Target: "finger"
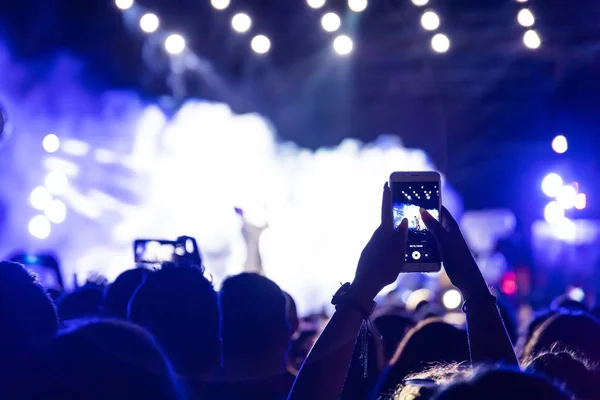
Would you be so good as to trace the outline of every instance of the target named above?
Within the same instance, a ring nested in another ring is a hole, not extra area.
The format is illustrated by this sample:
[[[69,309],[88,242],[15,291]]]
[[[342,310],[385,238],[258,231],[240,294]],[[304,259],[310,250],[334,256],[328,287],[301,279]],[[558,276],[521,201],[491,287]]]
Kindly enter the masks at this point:
[[[420,213],[424,223],[429,230],[436,239],[440,239],[444,229],[440,223],[426,210],[420,207]]]
[[[446,208],[447,207],[442,206],[441,211],[441,223],[444,228],[448,231],[456,231],[458,228],[458,224],[451,214],[450,213]]]
[[[393,218],[392,202],[392,198],[391,191],[387,182],[385,182],[383,190],[382,202],[381,219],[381,226],[387,229],[393,229],[394,225]]]

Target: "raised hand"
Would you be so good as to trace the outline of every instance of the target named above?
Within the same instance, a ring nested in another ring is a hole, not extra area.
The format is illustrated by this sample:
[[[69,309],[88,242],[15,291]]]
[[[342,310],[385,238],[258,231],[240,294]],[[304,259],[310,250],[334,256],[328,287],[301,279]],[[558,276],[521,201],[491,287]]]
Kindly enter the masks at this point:
[[[483,277],[464,239],[457,223],[445,207],[442,207],[441,218],[441,223],[439,222],[424,209],[420,209],[421,216],[425,224],[436,240],[446,272],[452,284],[460,290],[465,300],[481,294],[489,295],[489,290]]]
[[[381,223],[362,252],[357,268],[355,277],[352,286],[362,298],[373,299],[379,291],[396,280],[404,265],[408,226],[408,220],[404,219],[397,229],[394,226],[392,208],[392,201],[391,190],[386,182],[383,191],[381,218]]]

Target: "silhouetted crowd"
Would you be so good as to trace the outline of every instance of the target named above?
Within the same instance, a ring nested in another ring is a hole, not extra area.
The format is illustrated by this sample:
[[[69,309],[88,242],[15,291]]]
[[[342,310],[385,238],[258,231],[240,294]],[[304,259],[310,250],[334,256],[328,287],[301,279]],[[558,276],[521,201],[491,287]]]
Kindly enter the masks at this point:
[[[271,280],[257,273],[243,273],[227,278],[218,293],[200,265],[165,264],[156,269],[137,268],[124,272],[112,283],[93,282],[53,299],[24,266],[10,262],[0,263],[0,399],[169,399],[310,400],[427,399],[448,400],[471,399],[600,399],[600,321],[581,302],[561,301],[537,315],[528,326],[518,327],[507,313],[501,313],[453,217],[443,207],[440,222],[421,209],[422,219],[437,241],[447,275],[465,299],[462,310],[467,315],[464,326],[449,323],[441,314],[409,312],[400,306],[377,307],[373,300],[384,287],[396,281],[403,268],[407,233],[407,220],[395,229],[391,212],[391,193],[386,183],[383,190],[381,223],[360,255],[354,280],[331,296],[336,311],[330,316],[298,317],[293,299]]]

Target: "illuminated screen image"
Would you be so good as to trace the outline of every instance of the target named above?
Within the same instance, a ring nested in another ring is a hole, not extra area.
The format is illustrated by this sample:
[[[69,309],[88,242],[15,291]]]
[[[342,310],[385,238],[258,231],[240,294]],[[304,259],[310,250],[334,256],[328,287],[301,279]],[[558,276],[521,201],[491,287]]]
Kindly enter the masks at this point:
[[[419,209],[424,208],[435,218],[439,221],[439,186],[438,182],[392,182],[393,212],[395,226],[398,226],[404,218],[408,218],[408,224],[409,230],[407,247],[406,262],[411,263],[440,263],[440,259],[437,246],[431,234],[425,225],[420,214]]]

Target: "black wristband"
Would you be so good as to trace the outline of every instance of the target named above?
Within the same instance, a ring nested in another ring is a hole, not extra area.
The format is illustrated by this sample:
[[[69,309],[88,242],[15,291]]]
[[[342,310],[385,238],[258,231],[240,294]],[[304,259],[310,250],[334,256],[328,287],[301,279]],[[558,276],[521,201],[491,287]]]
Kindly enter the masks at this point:
[[[350,289],[352,285],[349,283],[344,283],[332,298],[331,304],[335,306],[336,311],[340,309],[347,308],[352,308],[357,310],[362,314],[364,319],[369,319],[376,305],[376,302],[372,301],[368,304],[363,304],[358,300],[354,298]]]
[[[490,303],[490,302],[496,304],[497,298],[488,292],[487,294],[483,294],[477,295],[468,299],[464,301],[462,307],[462,311],[466,313],[468,309],[472,309],[471,310],[479,308],[477,307],[483,305]]]

